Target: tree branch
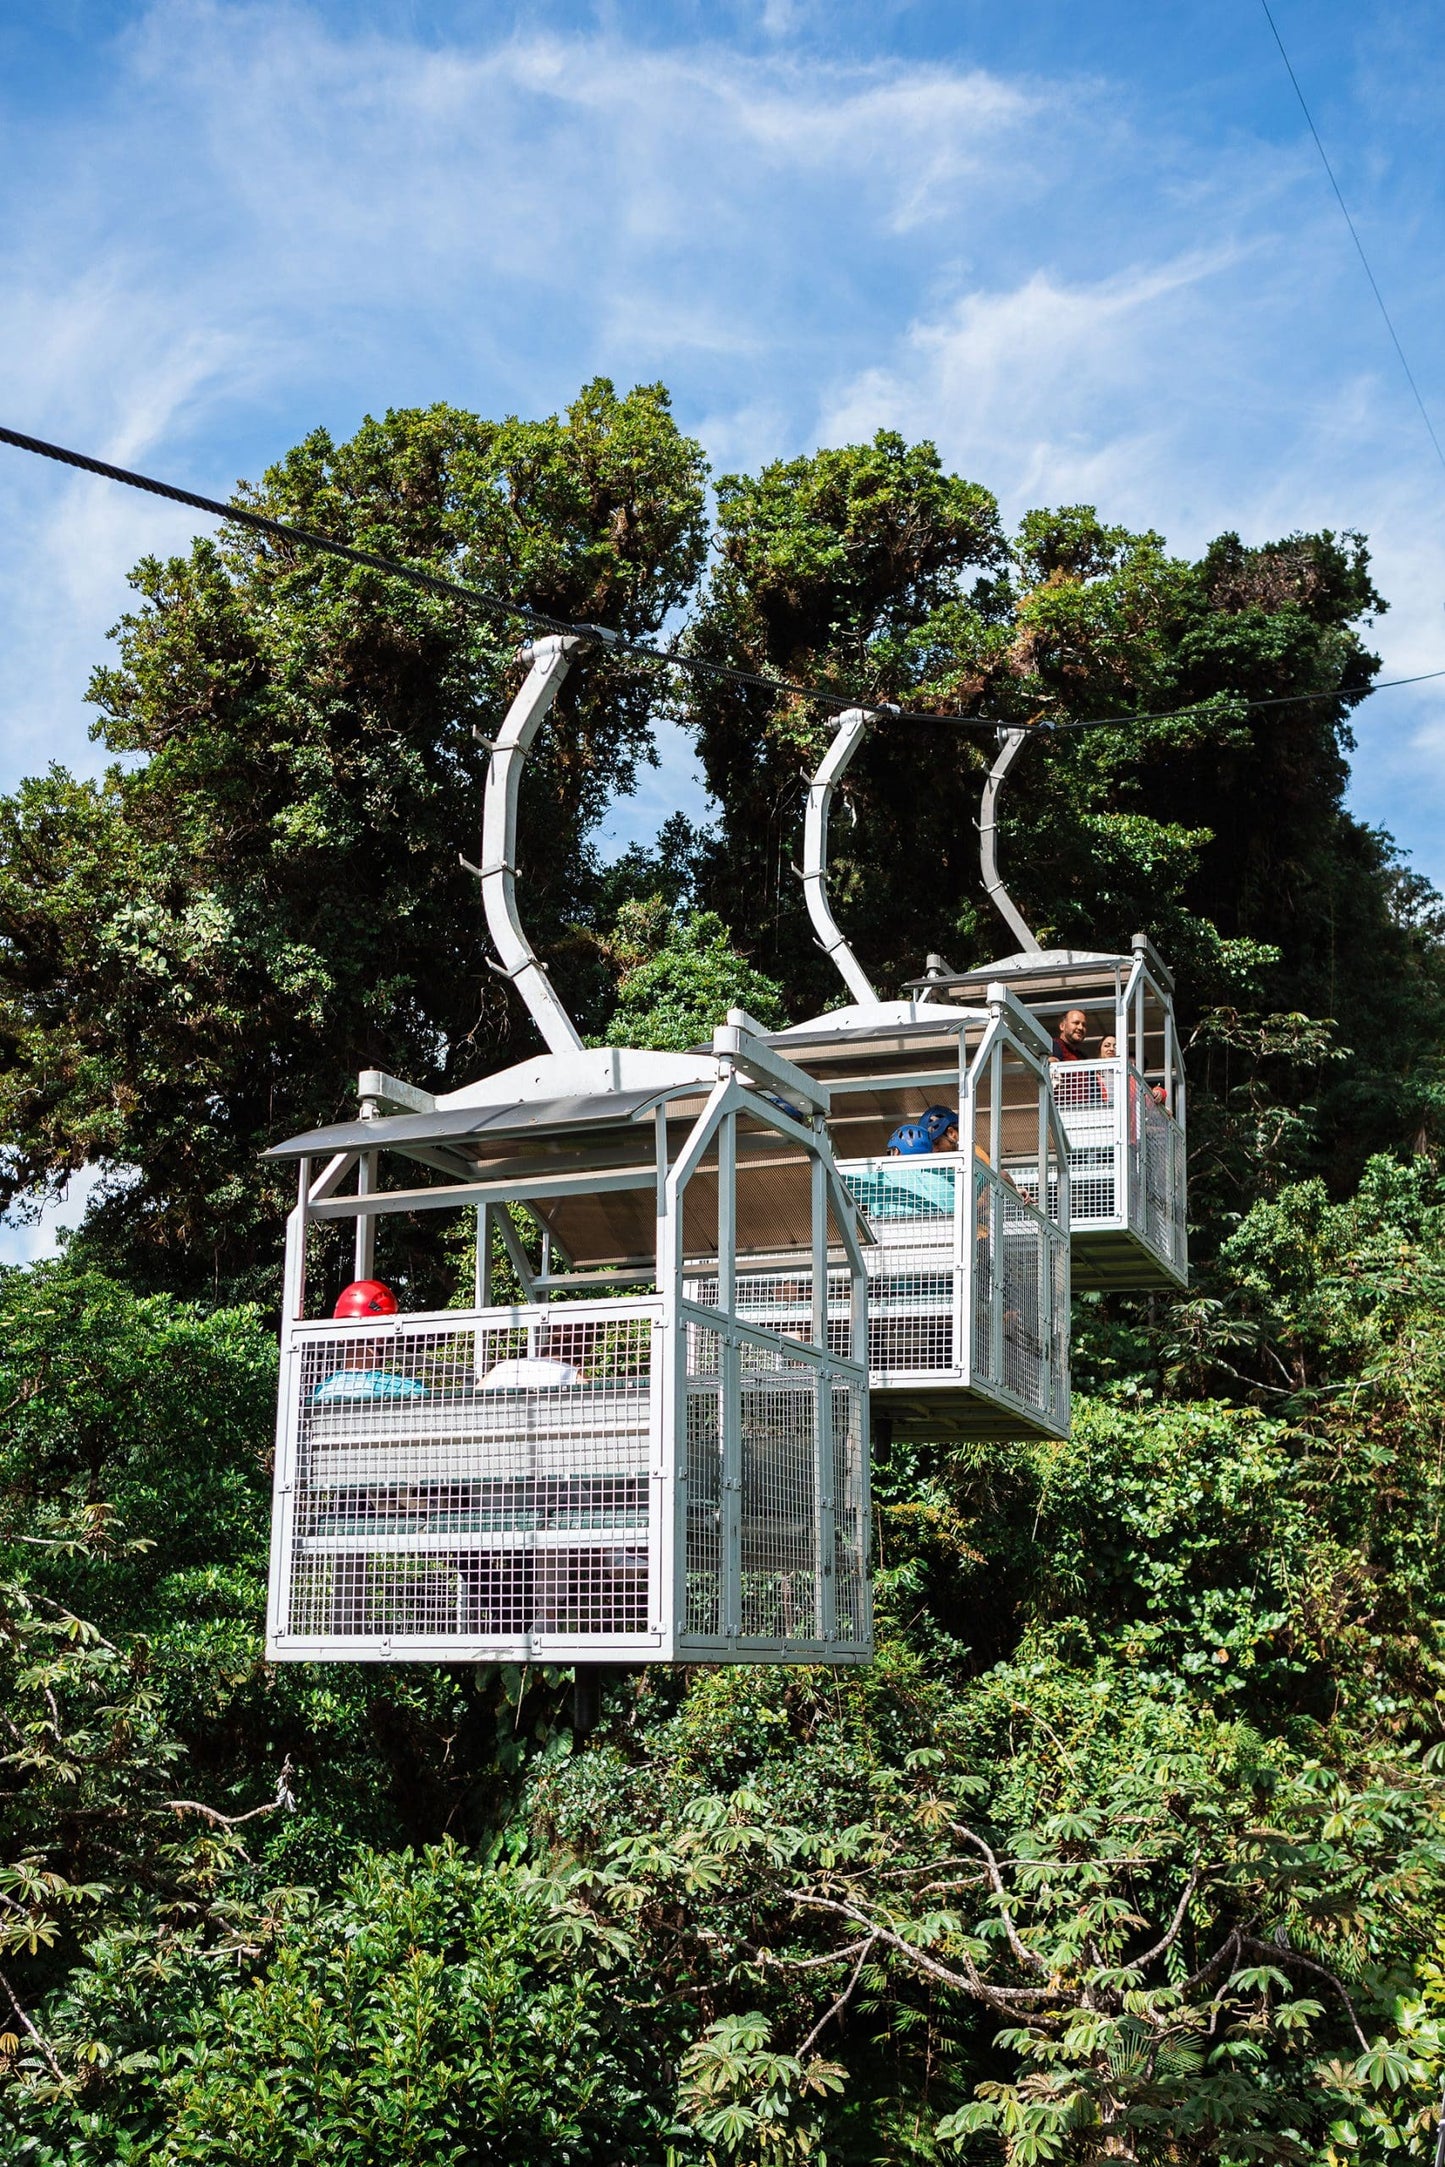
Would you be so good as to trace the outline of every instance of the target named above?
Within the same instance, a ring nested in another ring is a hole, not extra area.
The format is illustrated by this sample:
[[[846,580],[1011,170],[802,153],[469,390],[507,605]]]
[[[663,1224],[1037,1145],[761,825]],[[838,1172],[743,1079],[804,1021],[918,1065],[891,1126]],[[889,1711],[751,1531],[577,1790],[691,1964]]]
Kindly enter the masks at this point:
[[[296,1802],[291,1783],[295,1771],[288,1752],[279,1775],[276,1795],[273,1800],[239,1815],[231,1816],[201,1802],[182,1799],[166,1801],[167,1806],[178,1813],[192,1812],[200,1815],[214,1825],[235,1828],[255,1819],[269,1815],[280,1809],[293,1810]]]
[[[1183,1926],[1188,1906],[1202,1879],[1202,1868],[1197,1861],[1191,1871],[1171,1924],[1165,1934],[1147,1951],[1131,1960],[1132,1965],[1144,1968],[1167,1952],[1177,1938]]]
[[[796,2051],[796,2059],[801,2062],[830,2022],[847,2004],[856,1988],[860,1975],[877,1937],[870,1935],[859,1948],[856,1962],[845,1986]]]
[[[1032,2008],[1042,2003],[1067,2001],[1068,1996],[1059,1989],[1000,1988],[987,1985],[965,1951],[960,1953],[964,1971],[954,1971],[889,1929],[881,1926],[854,1906],[817,1896],[797,1894],[791,1899],[796,1905],[828,1911],[864,1928],[872,1938],[896,1950],[919,1969],[954,1990],[962,1992],[1005,2013],[1016,2008]]]
[[[1326,1980],[1335,1990],[1343,2002],[1362,2053],[1368,2052],[1368,2042],[1362,2030],[1350,1995],[1338,1977],[1326,1967],[1302,1955],[1287,1944],[1261,1942],[1251,1937],[1239,1937],[1241,1946],[1261,1955],[1270,1957],[1277,1961],[1285,1960]]]
[[[57,2081],[64,2084],[63,2073],[50,2045],[37,2028],[22,2005],[4,1972],[0,1970],[0,1984],[4,1989],[17,2018],[25,2031],[39,2049]]]
[[[982,1854],[989,1883],[999,1901],[1000,1913],[1010,1947],[1018,1961],[1048,1974],[1050,1968],[1045,1959],[1026,1945],[1017,1932],[1008,1902],[1008,1897],[996,1856],[984,1840],[967,1827],[957,1824],[950,1824],[956,1836],[972,1844]]]

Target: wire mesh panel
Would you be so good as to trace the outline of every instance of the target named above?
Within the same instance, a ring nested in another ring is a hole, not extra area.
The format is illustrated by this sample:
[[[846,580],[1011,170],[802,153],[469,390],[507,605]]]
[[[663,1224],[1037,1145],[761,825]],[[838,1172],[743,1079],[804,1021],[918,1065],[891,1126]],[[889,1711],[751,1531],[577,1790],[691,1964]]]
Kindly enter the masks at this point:
[[[740,1409],[741,1477],[738,1592],[740,1637],[772,1641],[819,1640],[825,1633],[820,1601],[823,1558],[820,1541],[820,1402],[830,1389],[823,1370],[777,1356],[773,1344],[748,1337],[741,1339]]]
[[[622,1642],[656,1636],[649,1493],[657,1412],[652,1359],[659,1304],[609,1302],[298,1327],[289,1358],[288,1479],[281,1487],[283,1569],[276,1604],[278,1653],[290,1642],[340,1644],[354,1654],[494,1651],[524,1659],[545,1643]]]
[[[798,1342],[810,1343],[813,1331],[811,1262],[784,1270],[739,1272],[735,1279],[734,1312],[740,1323],[752,1324]],[[827,1337],[830,1352],[844,1361],[851,1360],[850,1275],[844,1269],[829,1270]],[[719,1288],[715,1275],[686,1278],[683,1291],[686,1300],[708,1308],[717,1308]]]
[[[1055,1063],[1052,1089],[1069,1148],[1070,1222],[1077,1227],[1124,1225],[1126,1202],[1119,1182],[1119,1138],[1121,1097],[1124,1091],[1124,1062],[1115,1060]],[[1022,1173],[1015,1173],[1021,1189],[1026,1185]],[[1037,1168],[1030,1175],[1036,1189]]]
[[[1049,1292],[1044,1279],[1046,1230],[1038,1216],[1005,1188],[994,1191],[1003,1221],[998,1249],[1001,1260],[1000,1291],[1003,1382],[1009,1392],[1030,1407],[1046,1411],[1050,1401],[1048,1370],[1050,1350],[1043,1335]]]
[[[885,1250],[869,1263],[869,1370],[878,1377],[951,1372],[955,1366],[954,1325],[957,1278],[952,1226],[947,1243],[931,1249]]]
[[[958,1280],[959,1216],[968,1189],[959,1182],[960,1161],[942,1155],[924,1159],[889,1158],[842,1163],[840,1170],[849,1189],[868,1217],[877,1242],[867,1251],[870,1377],[882,1385],[890,1377],[953,1373],[956,1367],[955,1318]]]
[[[687,1477],[683,1516],[684,1653],[740,1657],[865,1655],[871,1639],[867,1583],[868,1487],[864,1434],[867,1389],[860,1371],[839,1369],[831,1353],[715,1312],[715,1322],[689,1308],[686,1314]],[[689,1291],[702,1291],[711,1283],[692,1280]]]
[[[1132,1062],[1121,1059],[1054,1064],[1053,1089],[1068,1143],[1071,1229],[1095,1259],[1100,1254],[1099,1235],[1131,1235],[1178,1275],[1185,1269],[1184,1139],[1180,1128]],[[1033,1162],[1009,1164],[1008,1171],[1018,1191],[1032,1202],[1037,1202],[1038,1170]],[[1126,1242],[1126,1254],[1138,1256],[1132,1244]],[[1118,1284],[1131,1284],[1127,1271]]]
[[[1176,1183],[1174,1157],[1177,1132],[1172,1121],[1147,1088],[1143,1088],[1139,1098],[1142,1132],[1143,1238],[1158,1254],[1173,1262],[1179,1247],[1175,1216]]]
[[[840,1384],[834,1379],[831,1408],[834,1629],[838,1644],[864,1646],[871,1644],[872,1627],[867,1568],[869,1529],[866,1410],[864,1394],[858,1383]]]
[[[721,1343],[718,1333],[704,1333],[688,1327],[689,1359],[685,1396],[685,1466],[683,1609],[685,1631],[692,1636],[712,1638],[723,1634],[723,1451],[724,1417],[719,1355]]]
[[[1062,1230],[1042,1217],[1011,1176],[997,1174],[980,1163],[974,1169],[975,1231],[971,1310],[973,1381],[1064,1428],[1067,1424],[1069,1397],[1068,1354],[1068,1241]]]

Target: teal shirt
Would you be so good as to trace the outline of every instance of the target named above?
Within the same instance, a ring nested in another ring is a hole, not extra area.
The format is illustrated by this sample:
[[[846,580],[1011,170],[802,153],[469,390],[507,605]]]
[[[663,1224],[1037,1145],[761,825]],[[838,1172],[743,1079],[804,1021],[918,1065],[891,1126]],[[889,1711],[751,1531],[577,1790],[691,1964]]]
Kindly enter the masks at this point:
[[[414,1379],[399,1373],[373,1370],[340,1370],[325,1379],[312,1394],[314,1403],[351,1400],[416,1398],[426,1396],[426,1388]]]
[[[875,1221],[946,1220],[953,1218],[956,1169],[953,1165],[933,1165],[921,1157],[917,1161],[901,1158],[868,1174],[849,1177],[848,1186],[866,1215]]]

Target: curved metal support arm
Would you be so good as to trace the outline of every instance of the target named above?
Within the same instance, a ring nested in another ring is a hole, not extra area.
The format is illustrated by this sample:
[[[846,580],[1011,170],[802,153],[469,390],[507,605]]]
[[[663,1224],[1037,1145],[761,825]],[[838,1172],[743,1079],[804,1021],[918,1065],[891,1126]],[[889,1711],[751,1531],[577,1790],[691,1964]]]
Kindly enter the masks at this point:
[[[835,739],[810,784],[806,812],[801,875],[808,912],[820,946],[828,954],[856,1002],[877,1006],[877,994],[833,917],[826,891],[828,819],[833,791],[848,767],[873,718],[864,710],[853,708],[833,720]]]
[[[1021,950],[1035,954],[1042,953],[1041,947],[1007,892],[998,870],[996,846],[998,796],[1012,763],[1028,734],[1025,729],[1006,729],[1001,734],[1001,745],[984,786],[979,824],[981,869],[985,891],[1019,942]]]
[[[522,930],[515,900],[515,855],[520,780],[526,756],[568,670],[573,650],[581,643],[575,636],[550,635],[532,643],[530,672],[511,705],[494,741],[484,794],[480,879],[487,925],[507,976],[515,983],[551,1054],[581,1052],[583,1042]]]

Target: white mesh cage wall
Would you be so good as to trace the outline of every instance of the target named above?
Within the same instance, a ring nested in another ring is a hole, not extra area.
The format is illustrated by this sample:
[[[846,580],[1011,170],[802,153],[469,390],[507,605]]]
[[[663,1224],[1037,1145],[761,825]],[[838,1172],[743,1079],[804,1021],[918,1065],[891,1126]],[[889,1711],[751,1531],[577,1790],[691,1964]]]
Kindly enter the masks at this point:
[[[1054,1098],[1068,1142],[1071,1222],[1076,1229],[1087,1226],[1110,1227],[1123,1221],[1125,1202],[1120,1160],[1121,1127],[1120,1110],[1125,1097],[1125,1061],[1118,1059],[1059,1063],[1053,1077]],[[1027,1180],[1037,1189],[1037,1170],[1015,1174],[1022,1188]]]
[[[1044,1215],[1013,1181],[978,1163],[974,1172],[975,1208],[974,1267],[972,1285],[972,1362],[974,1379],[1051,1424],[1067,1427],[1069,1400],[1068,1345],[1068,1234]]]
[[[323,1652],[380,1657],[427,1654],[525,1659],[577,1642],[615,1648],[655,1646],[659,1638],[657,1516],[652,1495],[663,1409],[654,1346],[662,1320],[660,1302],[615,1302],[295,1326],[284,1363],[283,1469],[278,1467],[280,1540],[273,1594],[273,1651],[297,1657]]]
[[[869,1653],[867,1460],[864,1444],[867,1387],[861,1373],[824,1350],[766,1329],[689,1308],[686,1314],[687,1380],[687,1467],[682,1519],[683,1630],[678,1652],[698,1659],[851,1660]]]

